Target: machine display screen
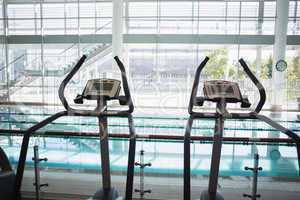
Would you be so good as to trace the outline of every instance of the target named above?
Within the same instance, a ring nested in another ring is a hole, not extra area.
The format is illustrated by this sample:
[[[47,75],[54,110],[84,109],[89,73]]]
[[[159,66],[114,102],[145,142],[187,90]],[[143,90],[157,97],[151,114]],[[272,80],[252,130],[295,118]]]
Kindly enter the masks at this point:
[[[211,87],[212,93],[216,94],[221,95],[227,96],[234,95],[234,91],[232,86],[227,87],[225,86],[224,88],[224,85],[216,84],[217,85],[212,85]]]
[[[86,86],[84,92],[83,96],[87,99],[97,99],[103,96],[111,98],[118,96],[121,86],[120,88],[120,84],[121,82],[119,80],[111,79],[92,79],[88,81]]]
[[[100,91],[111,91],[113,88],[113,84],[111,83],[105,83],[97,82],[93,84],[93,90]]]
[[[204,95],[209,99],[213,99],[224,98],[233,100],[237,102],[241,100],[241,95],[238,84],[234,82],[227,81],[221,80],[213,80],[211,81],[205,81],[204,84]]]

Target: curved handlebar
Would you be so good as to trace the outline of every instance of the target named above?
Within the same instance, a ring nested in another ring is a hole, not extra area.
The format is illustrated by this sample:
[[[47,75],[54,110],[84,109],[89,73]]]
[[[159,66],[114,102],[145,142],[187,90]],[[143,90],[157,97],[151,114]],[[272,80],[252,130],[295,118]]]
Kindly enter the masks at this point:
[[[192,92],[190,97],[189,106],[188,110],[191,115],[193,112],[193,106],[195,102],[194,102],[196,99],[197,92],[199,83],[200,75],[202,71],[209,59],[210,58],[206,56],[205,58],[198,67],[196,71],[196,73],[193,85]]]
[[[245,72],[257,88],[259,90],[260,98],[259,102],[256,107],[255,110],[256,113],[259,113],[263,107],[265,103],[266,99],[266,94],[265,89],[258,79],[256,77],[252,72],[246,63],[243,59],[240,59],[239,61]]]
[[[255,112],[258,113],[260,112],[264,105],[266,100],[266,94],[265,89],[258,79],[256,77],[252,72],[246,63],[243,59],[240,59],[239,61],[244,70],[247,75],[255,85],[259,91],[260,95],[260,99],[255,109]],[[197,69],[195,75],[192,91],[190,99],[189,106],[188,110],[191,115],[193,112],[193,106],[194,106],[196,102],[193,102],[197,99],[196,97],[199,83],[200,75],[202,71],[209,59],[210,58],[206,57],[205,58],[201,63]]]
[[[85,61],[87,57],[86,55],[83,55],[76,64],[66,77],[64,79],[60,85],[58,93],[59,93],[59,97],[62,103],[66,110],[70,111],[72,109],[69,105],[64,94],[64,91],[66,86],[73,77],[78,71]],[[129,108],[128,112],[131,113],[133,112],[134,108],[132,101],[130,92],[127,79],[126,74],[125,68],[123,64],[117,56],[114,57],[114,58],[118,65],[121,72],[121,75],[123,84],[123,88],[126,100],[128,104]]]
[[[124,66],[120,59],[119,60],[118,56],[115,56],[114,58],[121,72],[121,76],[123,84],[123,89],[125,96],[127,99],[128,104],[129,108],[129,112],[132,113],[134,109],[133,103],[132,101],[130,92],[128,83],[126,73],[125,67]]]
[[[73,68],[65,78],[60,85],[58,93],[59,93],[59,97],[62,103],[66,110],[70,110],[71,108],[68,103],[64,95],[64,91],[66,86],[72,78],[80,68],[84,62],[87,57],[86,55],[83,55],[76,64]]]

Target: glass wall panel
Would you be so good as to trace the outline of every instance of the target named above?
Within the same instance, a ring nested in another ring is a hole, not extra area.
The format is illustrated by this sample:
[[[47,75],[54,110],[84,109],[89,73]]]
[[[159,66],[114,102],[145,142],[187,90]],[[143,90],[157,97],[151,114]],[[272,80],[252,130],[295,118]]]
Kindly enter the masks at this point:
[[[111,34],[112,32],[112,3],[110,2],[97,2],[96,5],[96,17],[97,15],[96,22],[96,28],[95,33],[100,34]]]
[[[289,2],[289,17],[288,30],[288,34],[293,35],[299,35],[300,33],[300,17],[299,13],[300,11],[299,2],[293,1],[294,2]]]
[[[40,34],[41,28],[40,20],[37,20],[41,18],[40,11],[40,6],[37,2],[37,4],[32,3],[34,4],[8,4],[7,6],[8,28],[8,34],[15,35],[31,35]]]
[[[74,3],[67,3],[65,4],[66,14],[66,27],[65,34],[78,34],[79,28],[78,30],[79,25],[78,14],[78,4]]]
[[[64,4],[60,3],[61,4],[43,4],[43,26],[44,34],[48,35],[63,34],[65,33],[65,11]]]
[[[239,47],[238,45],[199,45],[177,44],[159,44],[155,45],[145,44],[129,44],[130,73],[134,95],[139,105],[150,106],[154,104],[153,99],[157,100],[156,105],[161,105],[161,108],[166,107],[175,107],[182,108],[187,106],[196,68],[205,56],[209,56],[210,60],[202,74],[203,76],[201,80],[218,79],[225,79],[239,82],[242,91],[249,96],[249,99],[254,103],[257,99],[257,89],[247,77],[238,63],[239,58],[244,58],[252,69],[263,83],[267,91],[267,96],[266,109],[271,105],[272,93],[272,84],[271,73],[273,50],[273,46],[245,45]],[[199,93],[203,92],[200,88]]]
[[[128,18],[124,19],[126,20],[125,25],[126,23],[128,27],[126,27],[128,33],[142,33],[147,34],[156,33],[157,31],[157,17],[158,13],[157,6],[157,2],[130,2],[129,5],[129,9]]]
[[[43,76],[42,78],[43,71],[41,55],[41,45],[10,45],[9,52],[9,63],[8,67],[9,73],[9,85],[10,99],[13,99],[14,101],[27,102],[25,101],[34,102],[42,102],[44,84],[43,83]]]
[[[80,6],[80,33],[83,34],[92,34],[95,32],[96,28],[96,10],[95,3],[81,3]]]
[[[299,109],[300,107],[300,80],[300,46],[292,45],[287,47],[286,58],[288,64],[287,73],[287,100],[289,103],[289,108]]]
[[[258,19],[260,2],[256,1],[159,1],[128,1],[128,14],[125,6],[124,19],[125,33],[132,34],[217,34],[221,35],[234,34],[249,34],[253,35],[266,34],[270,35],[274,34],[276,11],[276,1],[264,1],[264,8],[263,19]],[[173,86],[173,79],[180,83],[180,90],[188,93],[191,81],[193,77],[192,70],[180,65],[196,66],[205,55],[219,54],[228,58],[226,70],[221,73],[222,77],[230,78],[231,68],[236,65],[239,55],[247,55],[250,62],[260,74],[261,78],[268,79],[265,64],[272,55],[272,47],[256,45],[250,46],[242,46],[238,49],[238,44],[234,45],[160,44],[129,44],[130,66],[133,82],[141,83],[146,93],[152,89],[147,88],[159,83],[163,78],[171,82],[166,87],[158,86],[162,91],[171,92],[176,90]],[[33,3],[8,3],[7,9],[8,21],[8,35],[14,35],[41,34],[41,26],[45,35],[70,34],[111,34],[112,18],[112,1],[80,1],[80,4],[76,1],[43,1],[42,6],[37,1]],[[42,52],[40,44],[34,45],[9,45],[9,61],[13,63],[8,66],[9,79],[12,85],[24,76],[42,75],[39,82],[30,83],[30,85],[47,84],[52,87],[58,82],[49,78],[47,74],[60,73],[68,68],[62,66],[67,66],[78,58],[79,54],[98,47],[96,44],[80,44],[76,42],[63,44],[45,44]],[[289,18],[289,34],[299,34],[299,4],[291,0]],[[4,86],[5,83],[5,65],[1,73],[1,79]],[[96,72],[92,70],[82,76],[90,77],[95,76]],[[13,61],[24,52],[26,59]],[[265,66],[260,71],[257,63],[261,63]],[[142,63],[149,65],[149,69],[143,69]],[[186,107],[186,99],[179,104]],[[4,54],[5,47],[3,44],[2,53]],[[259,62],[258,53],[262,56]],[[107,64],[112,60],[103,62]]]

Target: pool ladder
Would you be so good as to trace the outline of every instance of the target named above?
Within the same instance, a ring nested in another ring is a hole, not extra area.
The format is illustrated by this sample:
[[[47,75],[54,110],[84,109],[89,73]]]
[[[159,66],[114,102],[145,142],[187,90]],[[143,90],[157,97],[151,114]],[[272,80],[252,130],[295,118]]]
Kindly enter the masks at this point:
[[[139,166],[140,170],[140,187],[139,189],[135,189],[135,193],[136,192],[140,194],[140,200],[143,200],[144,199],[144,195],[147,193],[151,193],[151,190],[145,190],[144,187],[144,168],[147,167],[151,167],[151,163],[144,163],[144,150],[141,150],[140,153],[140,160],[139,164],[137,161],[135,164],[135,166]]]
[[[34,147],[34,157],[31,159],[34,161],[34,165],[35,181],[33,184],[35,187],[35,194],[36,200],[40,200],[41,196],[41,188],[49,186],[48,183],[42,184],[41,185],[40,176],[40,162],[46,162],[49,160],[46,158],[39,158],[39,147],[40,146],[36,145]]]
[[[254,164],[253,168],[247,167],[243,168],[246,170],[251,170],[253,172],[252,181],[252,192],[251,196],[250,194],[243,194],[243,197],[251,198],[251,200],[256,200],[256,199],[261,197],[261,195],[259,194],[257,194],[257,187],[258,181],[257,183],[258,177],[258,172],[264,169],[262,167],[258,167],[259,165],[259,154],[255,153],[257,154],[254,154]]]

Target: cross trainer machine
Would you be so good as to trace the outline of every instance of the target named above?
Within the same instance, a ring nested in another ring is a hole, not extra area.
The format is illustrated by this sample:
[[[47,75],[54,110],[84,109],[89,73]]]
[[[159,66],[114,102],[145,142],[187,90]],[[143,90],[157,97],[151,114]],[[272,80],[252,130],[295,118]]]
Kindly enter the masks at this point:
[[[119,80],[109,79],[97,79],[89,80],[82,94],[77,96],[74,101],[76,103],[82,104],[84,99],[97,101],[97,107],[93,110],[84,110],[72,108],[69,104],[64,94],[65,88],[72,78],[78,71],[83,64],[87,56],[83,55],[62,82],[59,88],[59,97],[65,109],[65,110],[57,113],[38,123],[27,130],[23,137],[23,138],[16,176],[10,175],[6,182],[6,186],[13,189],[13,191],[10,198],[4,198],[7,200],[20,200],[20,190],[22,182],[28,147],[30,138],[36,131],[57,119],[64,116],[76,116],[97,117],[99,123],[101,158],[102,182],[102,188],[94,194],[92,199],[97,200],[115,200],[119,198],[117,190],[111,186],[111,178],[109,156],[109,139],[107,127],[107,117],[127,117],[129,125],[129,145],[127,175],[125,200],[131,200],[133,191],[134,168],[135,160],[136,136],[133,122],[132,113],[134,108],[129,88],[124,65],[117,56],[114,58],[121,72],[122,83],[124,92],[124,96],[120,96],[121,83]],[[119,100],[120,105],[127,106],[127,109],[119,110],[114,110],[108,109],[107,101],[111,100]],[[12,171],[11,167],[5,165],[4,169],[11,175]],[[2,187],[2,173],[1,171],[0,182]],[[1,161],[3,155],[0,150]],[[8,161],[6,155],[3,159]],[[3,196],[0,192],[1,199]]]
[[[215,126],[214,131],[212,153],[210,171],[208,189],[202,192],[200,198],[202,200],[223,200],[224,198],[217,191],[219,170],[222,146],[222,141],[224,129],[224,121],[227,119],[255,119],[266,123],[278,131],[282,132],[295,141],[297,150],[298,162],[299,170],[300,168],[300,138],[297,134],[275,122],[271,119],[259,113],[263,107],[266,99],[266,93],[263,86],[251,71],[243,59],[238,60],[246,74],[258,89],[260,96],[259,101],[254,111],[247,113],[229,113],[226,107],[226,103],[241,103],[241,108],[248,108],[252,105],[249,102],[247,97],[241,95],[239,87],[237,83],[228,81],[220,80],[205,81],[203,91],[204,96],[197,96],[198,87],[201,73],[209,59],[207,56],[199,66],[196,71],[195,77],[189,103],[188,111],[190,115],[186,127],[184,142],[184,200],[191,200],[191,195],[190,188],[191,184],[190,175],[190,149],[191,131],[194,119],[215,119]],[[203,106],[205,101],[208,101],[216,103],[216,112],[214,113],[194,111],[194,106]]]

